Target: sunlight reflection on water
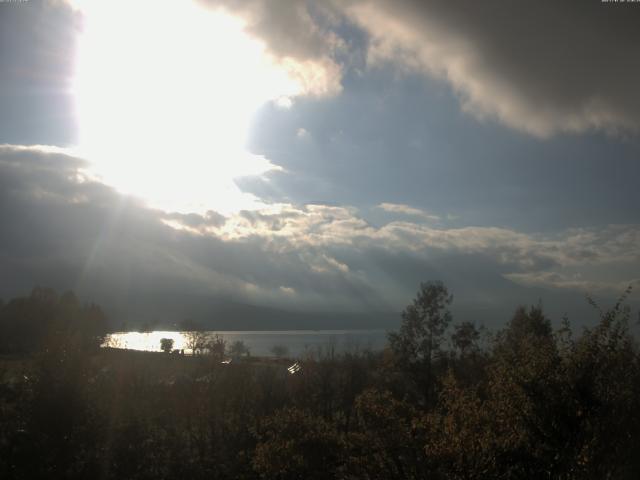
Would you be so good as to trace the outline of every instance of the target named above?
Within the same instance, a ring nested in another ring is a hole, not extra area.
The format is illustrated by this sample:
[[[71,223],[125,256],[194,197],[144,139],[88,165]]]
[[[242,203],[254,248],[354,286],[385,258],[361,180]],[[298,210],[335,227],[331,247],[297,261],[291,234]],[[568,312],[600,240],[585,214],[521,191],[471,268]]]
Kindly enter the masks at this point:
[[[212,335],[219,334],[227,343],[227,347],[237,340],[241,340],[249,349],[252,356],[273,356],[272,350],[274,346],[283,346],[288,351],[288,356],[297,357],[323,349],[327,351],[331,349],[338,353],[368,350],[377,351],[383,349],[386,343],[386,330],[320,330],[316,331],[300,330],[288,331],[216,331],[206,332]],[[187,337],[190,332],[165,331],[154,331],[150,332],[116,332],[109,335],[102,346],[108,347],[148,351],[161,351],[160,346],[161,339],[166,338],[173,340],[173,349],[184,350],[186,354],[190,354]]]

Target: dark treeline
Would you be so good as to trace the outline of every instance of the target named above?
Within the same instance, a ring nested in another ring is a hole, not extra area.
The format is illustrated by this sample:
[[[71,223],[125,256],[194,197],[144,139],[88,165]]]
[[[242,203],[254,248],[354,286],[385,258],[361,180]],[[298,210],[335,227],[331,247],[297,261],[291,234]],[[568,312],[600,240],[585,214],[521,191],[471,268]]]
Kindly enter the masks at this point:
[[[63,344],[72,343],[78,348],[93,349],[101,344],[107,331],[107,320],[100,307],[93,304],[83,306],[73,292],[67,292],[59,297],[52,289],[35,287],[29,297],[12,299],[5,306],[0,300],[0,353],[27,353],[47,350]]]
[[[52,291],[36,289],[31,297],[11,300],[0,308],[0,478],[80,478],[155,479],[159,478],[388,479],[640,479],[640,368],[638,347],[629,330],[630,312],[622,299],[610,310],[598,310],[599,323],[576,333],[566,319],[556,330],[540,307],[519,308],[501,331],[489,333],[470,323],[453,324],[449,309],[452,298],[442,283],[423,283],[414,302],[403,311],[400,331],[391,334],[385,352],[356,351],[338,355],[327,349],[298,361],[302,369],[291,375],[284,360],[245,358],[223,365],[219,355],[184,356],[99,349],[106,322],[98,307],[81,305],[71,293],[58,298]]]

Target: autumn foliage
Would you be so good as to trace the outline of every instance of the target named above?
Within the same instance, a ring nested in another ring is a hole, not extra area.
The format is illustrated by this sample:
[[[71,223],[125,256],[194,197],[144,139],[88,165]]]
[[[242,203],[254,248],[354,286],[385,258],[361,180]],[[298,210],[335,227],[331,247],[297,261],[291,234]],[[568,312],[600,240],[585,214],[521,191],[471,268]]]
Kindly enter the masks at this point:
[[[555,326],[540,306],[518,308],[502,330],[490,333],[469,322],[455,324],[448,309],[453,298],[442,283],[423,283],[414,302],[404,311],[400,331],[391,334],[386,352],[356,351],[338,354],[328,348],[299,360],[300,370],[290,375],[285,360],[256,358],[238,353],[230,364],[220,364],[220,353],[192,356],[97,350],[103,322],[95,306],[83,306],[71,296],[59,298],[47,291],[37,291],[29,298],[10,301],[0,309],[3,354],[0,389],[0,478],[65,478],[394,479],[640,479],[640,355],[630,327],[631,314],[622,297],[614,307],[605,311],[592,301],[599,321],[577,333],[566,319]],[[34,336],[28,341],[17,335],[20,330]]]

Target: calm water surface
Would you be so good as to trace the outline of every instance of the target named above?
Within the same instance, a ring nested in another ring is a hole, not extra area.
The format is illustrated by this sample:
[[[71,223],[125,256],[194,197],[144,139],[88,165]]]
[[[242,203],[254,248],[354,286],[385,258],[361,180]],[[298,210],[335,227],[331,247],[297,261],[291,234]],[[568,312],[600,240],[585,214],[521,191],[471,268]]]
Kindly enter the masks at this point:
[[[228,346],[237,340],[241,340],[249,349],[252,356],[273,356],[271,349],[275,346],[284,346],[288,351],[288,356],[297,357],[323,350],[332,349],[338,353],[361,350],[382,350],[386,343],[386,330],[292,330],[288,331],[212,331],[207,333],[220,335],[226,342]],[[173,349],[184,349],[186,353],[190,353],[186,346],[186,335],[190,332],[162,331],[142,332],[118,332],[110,334],[107,338],[104,345],[109,347],[149,351],[160,351],[160,342],[162,338],[169,338],[174,340]]]

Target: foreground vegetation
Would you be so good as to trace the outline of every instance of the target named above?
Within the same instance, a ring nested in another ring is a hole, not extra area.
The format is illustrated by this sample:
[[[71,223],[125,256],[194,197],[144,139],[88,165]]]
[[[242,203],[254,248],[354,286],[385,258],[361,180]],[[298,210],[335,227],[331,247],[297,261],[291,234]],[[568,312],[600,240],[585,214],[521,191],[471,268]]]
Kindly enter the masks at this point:
[[[196,357],[99,349],[106,324],[98,306],[82,306],[71,293],[58,298],[52,291],[36,289],[30,297],[12,300],[0,309],[0,478],[143,478],[406,479],[640,479],[640,365],[637,345],[629,330],[630,313],[622,298],[611,310],[601,311],[598,325],[575,333],[567,320],[555,331],[540,307],[518,308],[503,330],[488,335],[469,323],[453,325],[448,309],[452,299],[442,283],[423,283],[414,302],[405,309],[401,329],[389,336],[389,347],[383,352],[362,351],[336,355],[327,349],[300,361],[301,369],[290,375],[287,361],[247,359],[222,365],[220,352]]]

